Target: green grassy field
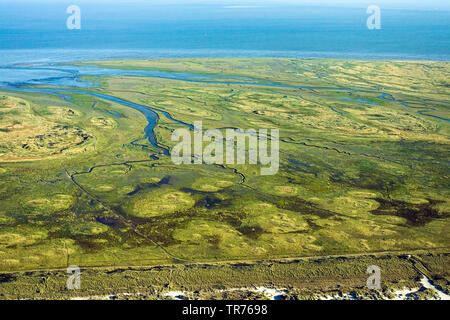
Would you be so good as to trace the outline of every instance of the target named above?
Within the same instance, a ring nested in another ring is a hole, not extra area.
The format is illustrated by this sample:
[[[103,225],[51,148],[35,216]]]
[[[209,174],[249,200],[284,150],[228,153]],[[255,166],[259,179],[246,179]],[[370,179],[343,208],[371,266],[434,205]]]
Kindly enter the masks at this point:
[[[143,139],[146,120],[141,113],[125,106],[82,94],[71,94],[71,103],[45,94],[0,92],[0,272],[60,268],[72,265],[84,267],[161,265],[173,263],[214,262],[251,259],[275,259],[296,257],[357,254],[393,251],[448,251],[450,237],[449,166],[449,90],[448,75],[450,64],[443,62],[397,62],[273,59],[176,59],[172,60],[82,62],[106,67],[214,74],[231,77],[229,81],[196,82],[144,77],[96,77],[102,87],[88,89],[169,112],[177,119],[189,123],[201,120],[205,129],[230,127],[280,129],[280,170],[276,176],[260,176],[260,167],[253,165],[174,165],[169,157],[160,155],[158,160],[148,158],[150,154],[160,152]],[[161,116],[154,133],[160,144],[173,147],[170,137],[173,130],[183,127]],[[251,77],[250,83],[293,85],[298,88],[239,84],[235,76]]]

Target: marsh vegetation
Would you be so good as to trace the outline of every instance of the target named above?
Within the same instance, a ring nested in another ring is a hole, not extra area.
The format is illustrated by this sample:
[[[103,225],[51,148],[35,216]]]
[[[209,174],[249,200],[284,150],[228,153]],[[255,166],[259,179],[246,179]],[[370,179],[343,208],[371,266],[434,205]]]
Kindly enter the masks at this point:
[[[145,113],[116,101],[78,91],[63,93],[71,97],[68,101],[45,93],[0,91],[0,270],[7,272],[26,270],[61,268],[71,265],[87,267],[160,265],[174,263],[199,263],[254,259],[266,260],[293,257],[359,254],[391,251],[448,250],[450,222],[449,217],[449,88],[445,84],[450,64],[442,62],[361,62],[329,60],[261,59],[196,59],[192,60],[115,61],[79,63],[107,67],[228,76],[209,79],[168,79],[139,76],[109,76],[88,78],[99,85],[85,90],[110,96],[146,107],[157,115],[152,131],[155,144],[148,137],[149,120]],[[201,119],[205,128],[280,128],[280,170],[276,176],[261,176],[256,165],[174,165],[163,151],[172,149],[171,132]],[[448,283],[448,263],[443,278]],[[412,278],[406,270],[405,279]]]

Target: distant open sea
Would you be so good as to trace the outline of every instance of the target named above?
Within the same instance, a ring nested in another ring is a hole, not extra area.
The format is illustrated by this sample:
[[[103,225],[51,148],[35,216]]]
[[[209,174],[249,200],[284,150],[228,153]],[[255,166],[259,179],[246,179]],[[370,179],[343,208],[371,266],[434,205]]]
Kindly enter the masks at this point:
[[[51,4],[23,4],[0,2],[0,66],[22,63],[40,62],[44,63],[83,60],[119,58],[236,57],[280,57],[403,60],[450,60],[450,11],[382,10],[382,30],[369,30],[366,26],[367,15],[365,8],[327,8],[288,6],[232,7],[221,5],[201,5],[193,6],[171,5],[103,5],[93,4],[81,6],[82,14],[82,30],[70,30],[66,29],[66,9],[69,3],[65,1]]]

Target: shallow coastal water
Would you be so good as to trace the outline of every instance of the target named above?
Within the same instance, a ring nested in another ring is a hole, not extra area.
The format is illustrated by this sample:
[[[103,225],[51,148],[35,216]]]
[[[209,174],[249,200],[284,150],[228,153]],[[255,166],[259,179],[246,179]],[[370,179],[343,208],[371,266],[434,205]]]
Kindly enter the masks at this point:
[[[0,52],[0,65],[30,61],[51,62],[116,58],[199,57],[260,56],[301,58],[306,57],[361,59],[414,59],[449,60],[450,11],[438,10],[431,6],[427,9],[417,10],[404,4],[401,10],[386,6],[382,6],[382,25],[380,30],[369,30],[366,25],[368,16],[365,5],[356,3],[352,6],[307,6],[300,3],[264,2],[254,6],[231,6],[225,0],[193,5],[188,1],[171,4],[157,4],[153,1],[143,1],[138,5],[81,1],[82,17],[81,30],[67,30],[66,25],[68,3],[64,1],[28,1],[25,6],[22,2],[0,1],[0,50],[32,50],[28,52],[17,52],[8,58]]]

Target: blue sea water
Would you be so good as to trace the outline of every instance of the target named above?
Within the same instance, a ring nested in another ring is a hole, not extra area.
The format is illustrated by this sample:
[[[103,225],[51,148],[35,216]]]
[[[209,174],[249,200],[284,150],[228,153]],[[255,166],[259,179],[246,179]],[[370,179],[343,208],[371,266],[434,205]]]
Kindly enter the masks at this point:
[[[221,3],[191,5],[175,4],[159,5],[143,2],[137,4],[132,1],[115,3],[101,2],[84,3],[80,6],[82,13],[82,30],[70,30],[66,29],[67,8],[73,1],[38,2],[0,1],[0,67],[16,63],[38,62],[42,63],[91,59],[124,58],[197,57],[303,57],[369,59],[407,59],[450,60],[450,11],[426,10],[381,10],[382,30],[368,30],[366,23],[368,15],[365,8],[335,8],[269,4],[264,6],[228,6]]]

